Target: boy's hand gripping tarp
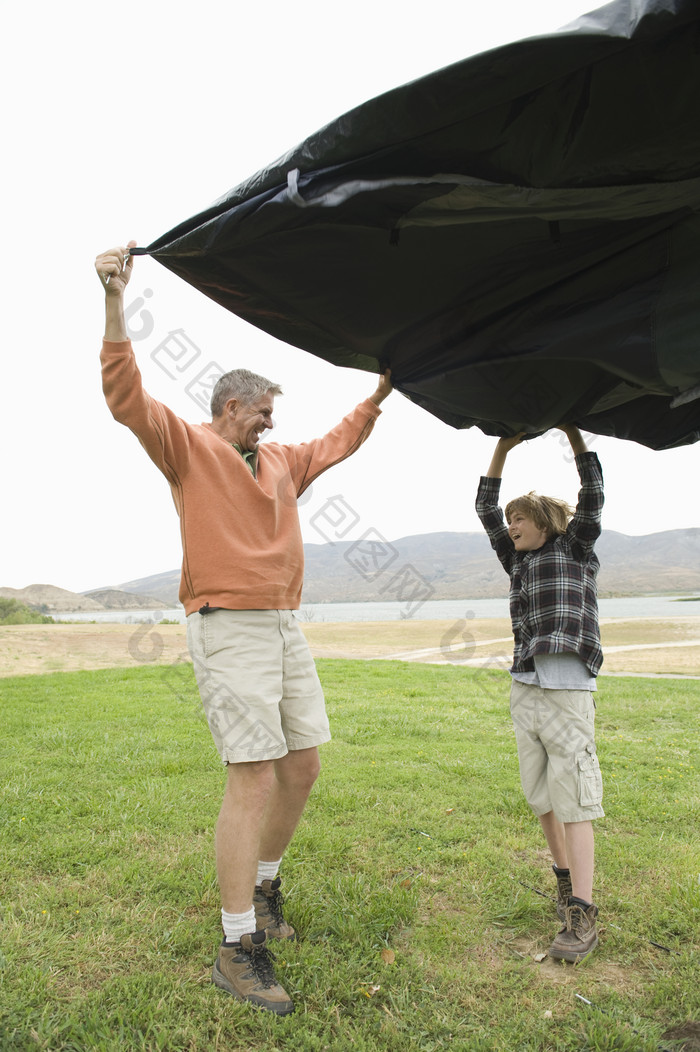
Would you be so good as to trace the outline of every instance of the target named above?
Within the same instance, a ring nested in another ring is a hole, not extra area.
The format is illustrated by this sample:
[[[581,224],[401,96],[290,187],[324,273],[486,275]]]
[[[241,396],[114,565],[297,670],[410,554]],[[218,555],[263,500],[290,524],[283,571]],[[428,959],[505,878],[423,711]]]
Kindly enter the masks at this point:
[[[616,0],[555,34],[518,42],[462,61],[367,102],[320,130],[288,154],[149,246],[153,257],[226,308],[281,340],[342,366],[371,370],[390,365],[394,385],[415,402],[454,427],[477,426],[490,435],[538,432],[567,421],[596,433],[629,438],[659,450],[700,438],[700,4],[695,0]]]

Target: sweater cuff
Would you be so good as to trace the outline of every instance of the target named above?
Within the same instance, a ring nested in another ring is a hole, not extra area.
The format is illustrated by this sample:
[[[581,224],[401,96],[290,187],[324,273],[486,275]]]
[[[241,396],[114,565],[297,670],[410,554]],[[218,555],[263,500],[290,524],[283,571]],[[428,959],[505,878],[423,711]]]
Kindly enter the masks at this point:
[[[372,417],[376,419],[382,412],[381,407],[375,404],[369,397],[358,405],[358,408],[366,409]]]
[[[102,347],[102,351],[107,354],[116,355],[132,352],[132,347],[131,340],[129,339],[122,341],[110,341],[103,338]]]

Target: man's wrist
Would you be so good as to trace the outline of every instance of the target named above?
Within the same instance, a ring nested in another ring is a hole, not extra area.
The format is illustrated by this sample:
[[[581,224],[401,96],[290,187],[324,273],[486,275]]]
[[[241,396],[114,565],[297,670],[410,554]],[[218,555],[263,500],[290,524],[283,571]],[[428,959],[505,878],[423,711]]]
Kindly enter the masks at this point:
[[[105,340],[112,342],[122,342],[128,339],[123,304],[123,292],[116,294],[106,293],[105,302],[105,312],[106,316],[105,329]]]

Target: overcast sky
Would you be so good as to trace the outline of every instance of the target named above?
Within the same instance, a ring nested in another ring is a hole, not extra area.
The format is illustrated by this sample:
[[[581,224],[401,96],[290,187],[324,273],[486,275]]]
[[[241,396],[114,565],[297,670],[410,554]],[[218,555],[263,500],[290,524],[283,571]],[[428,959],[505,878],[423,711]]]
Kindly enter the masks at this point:
[[[4,185],[2,448],[4,490],[0,585],[18,588],[41,582],[81,591],[173,569],[180,563],[179,530],[168,486],[130,433],[112,420],[101,395],[98,356],[103,327],[103,297],[93,266],[96,253],[132,238],[145,245],[275,159],[330,120],[377,94],[502,42],[555,30],[596,5],[574,0],[432,1],[423,7],[400,0],[245,4],[204,0],[190,5],[130,0],[117,4],[7,4],[3,13]],[[192,422],[206,418],[187,389],[201,365],[246,366],[283,385],[276,409],[276,439],[297,442],[323,433],[375,387],[371,374],[339,369],[254,329],[205,298],[149,258],[137,259],[129,299],[136,350],[148,391]],[[305,541],[352,540],[371,529],[389,541],[421,532],[480,530],[472,507],[478,478],[489,462],[494,441],[477,430],[454,431],[396,393],[388,400],[371,440],[357,455],[316,482],[301,508]],[[607,480],[604,527],[633,535],[700,525],[696,446],[657,454],[627,441],[595,439]],[[513,451],[503,480],[505,498],[533,488],[575,501],[578,477],[555,433]],[[174,376],[158,348],[178,329],[193,363]]]

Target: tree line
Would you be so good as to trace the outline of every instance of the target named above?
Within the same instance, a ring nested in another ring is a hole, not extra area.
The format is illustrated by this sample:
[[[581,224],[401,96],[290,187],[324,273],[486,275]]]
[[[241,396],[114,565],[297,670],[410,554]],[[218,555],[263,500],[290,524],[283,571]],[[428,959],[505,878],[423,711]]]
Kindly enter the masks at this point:
[[[0,597],[0,625],[35,624],[42,624],[55,623],[52,617],[15,599]]]

